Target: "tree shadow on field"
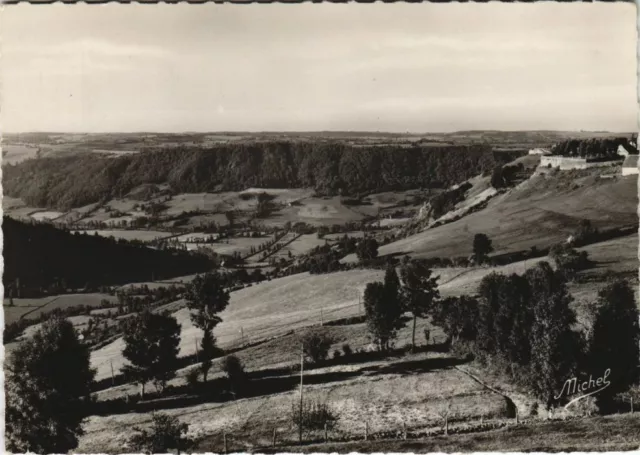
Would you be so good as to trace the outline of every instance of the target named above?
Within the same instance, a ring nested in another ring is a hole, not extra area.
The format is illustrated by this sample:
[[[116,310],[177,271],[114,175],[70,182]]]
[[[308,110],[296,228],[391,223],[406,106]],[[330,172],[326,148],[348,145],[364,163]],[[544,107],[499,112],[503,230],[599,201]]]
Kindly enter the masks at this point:
[[[135,412],[141,413],[194,406],[205,403],[223,403],[232,401],[239,398],[252,398],[295,391],[300,386],[300,378],[299,373],[289,371],[289,375],[281,376],[262,376],[260,372],[249,373],[250,379],[237,395],[230,394],[231,384],[227,378],[217,378],[209,381],[205,384],[201,384],[195,389],[186,385],[168,388],[163,396],[143,401],[127,402],[125,398],[93,403],[92,415],[108,415]],[[359,377],[369,377],[387,374],[411,375],[446,369],[465,363],[466,360],[455,358],[428,358],[426,359],[401,361],[386,365],[371,366],[353,371],[336,371],[304,374],[303,380],[305,385],[317,385],[341,382]]]
[[[360,371],[368,376],[370,375],[387,374],[411,375],[435,371],[448,369],[468,362],[466,360],[458,358],[435,358],[431,359],[425,359],[394,363],[389,365],[384,365],[368,367]]]

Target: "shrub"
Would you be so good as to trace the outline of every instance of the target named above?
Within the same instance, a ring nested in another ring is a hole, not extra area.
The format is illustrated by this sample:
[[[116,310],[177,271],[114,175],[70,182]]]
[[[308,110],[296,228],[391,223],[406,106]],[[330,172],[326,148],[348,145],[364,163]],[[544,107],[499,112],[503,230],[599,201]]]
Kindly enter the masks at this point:
[[[199,382],[199,379],[200,371],[196,368],[189,370],[185,377],[186,377],[186,381],[189,388],[194,389],[198,386]]]
[[[303,430],[323,430],[326,424],[328,429],[333,428],[338,419],[338,417],[334,410],[327,404],[317,401],[309,400],[303,403],[302,409],[300,409],[299,402],[295,401],[292,402],[291,420],[294,425],[298,427],[301,425]]]
[[[350,356],[353,354],[353,350],[351,348],[349,344],[345,343],[344,345],[343,343],[342,350],[343,351],[345,358],[346,356]]]
[[[312,363],[320,363],[326,359],[328,355],[331,346],[335,340],[329,335],[323,332],[316,331],[306,332],[302,339],[301,339],[305,356],[310,359]]]
[[[578,271],[585,269],[590,265],[587,252],[583,251],[579,252],[572,248],[566,244],[557,244],[552,247],[549,254],[555,263],[560,272],[563,274],[566,279],[570,279],[574,277]]]
[[[588,417],[599,414],[599,408],[597,404],[597,397],[593,396],[589,396],[576,402],[569,407],[574,415],[584,417]]]
[[[222,369],[225,374],[229,380],[233,383],[238,383],[243,382],[246,378],[246,373],[244,367],[242,363],[237,357],[233,355],[229,355],[223,360]]]
[[[338,359],[342,356],[342,352],[340,350],[336,349],[333,353],[333,357],[334,359]]]
[[[188,430],[188,424],[180,423],[177,418],[163,414],[154,414],[151,428],[147,429],[133,428],[137,433],[132,437],[130,441],[132,448],[149,454],[156,453],[165,453],[170,449],[178,449],[178,451],[187,449],[192,445],[192,441],[185,436]]]

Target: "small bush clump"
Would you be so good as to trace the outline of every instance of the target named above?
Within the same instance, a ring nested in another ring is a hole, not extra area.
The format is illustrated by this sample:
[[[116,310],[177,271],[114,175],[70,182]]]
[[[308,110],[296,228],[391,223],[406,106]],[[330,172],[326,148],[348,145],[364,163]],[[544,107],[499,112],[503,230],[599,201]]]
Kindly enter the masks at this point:
[[[295,401],[292,403],[291,418],[292,423],[297,427],[302,423],[303,430],[323,430],[326,424],[327,429],[332,429],[338,420],[338,416],[332,408],[327,403],[323,403],[319,401],[309,400],[304,403],[301,410],[298,402]]]
[[[306,333],[302,338],[303,349],[305,356],[311,360],[311,362],[315,364],[320,363],[326,360],[331,346],[335,340],[329,335],[323,332],[312,331]]]

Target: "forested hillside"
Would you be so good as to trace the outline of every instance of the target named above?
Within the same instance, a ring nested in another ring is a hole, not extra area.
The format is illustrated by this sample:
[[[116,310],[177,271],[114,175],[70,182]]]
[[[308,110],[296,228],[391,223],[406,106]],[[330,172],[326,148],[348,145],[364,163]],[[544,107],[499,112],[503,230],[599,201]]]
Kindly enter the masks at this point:
[[[153,274],[156,279],[180,276],[209,270],[212,266],[206,257],[185,252],[177,252],[158,250],[124,241],[82,234],[73,234],[46,224],[25,223],[4,216],[2,226],[4,237],[4,267],[3,282],[6,287],[15,286],[18,278],[22,296],[35,295],[46,291],[53,286],[76,289],[88,286],[110,285],[151,279]]]
[[[152,151],[114,158],[91,153],[73,156],[29,160],[16,165],[5,165],[3,180],[4,191],[8,195],[21,198],[31,206],[67,209],[126,195],[133,188],[146,183],[168,183],[174,193],[224,190],[241,190],[251,186],[281,188],[313,188],[320,194],[350,194],[427,187],[445,187],[462,181],[512,159],[510,154],[494,154],[488,145],[457,146],[429,146],[397,147],[352,146],[338,143],[269,142],[263,143],[223,144],[208,148],[180,148]]]
[[[551,150],[554,155],[580,157],[594,159],[616,157],[618,148],[621,144],[631,155],[637,153],[635,146],[631,145],[628,137],[620,137],[618,138],[600,138],[578,139],[570,139],[557,143]]]

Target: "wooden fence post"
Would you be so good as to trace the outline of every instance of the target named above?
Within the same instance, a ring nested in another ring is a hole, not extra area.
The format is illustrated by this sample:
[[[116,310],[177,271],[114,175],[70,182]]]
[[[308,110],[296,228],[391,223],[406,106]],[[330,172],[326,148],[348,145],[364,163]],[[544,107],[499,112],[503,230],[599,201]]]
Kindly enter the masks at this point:
[[[448,434],[448,416],[445,416],[445,422],[444,435],[447,436]]]
[[[515,407],[515,422],[517,426],[519,423],[519,412],[517,407]]]
[[[406,440],[407,438],[407,431],[406,424],[403,420],[403,439]]]
[[[630,412],[632,413],[634,412],[633,397],[631,397],[630,400]]]
[[[276,438],[277,430],[274,426],[273,433],[272,446],[275,447],[276,445]]]
[[[325,442],[328,442],[328,426],[326,422],[324,424],[324,438]]]
[[[224,453],[227,454],[228,452],[227,447],[227,443],[226,432],[223,431],[223,439]]]
[[[369,440],[368,439],[368,422],[365,422],[365,441]]]

